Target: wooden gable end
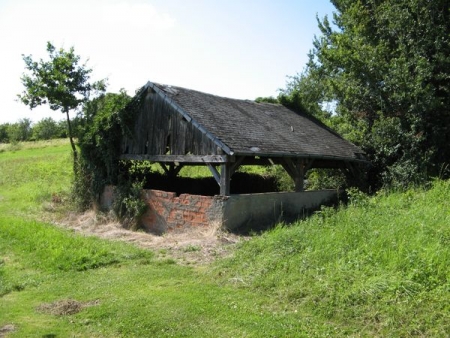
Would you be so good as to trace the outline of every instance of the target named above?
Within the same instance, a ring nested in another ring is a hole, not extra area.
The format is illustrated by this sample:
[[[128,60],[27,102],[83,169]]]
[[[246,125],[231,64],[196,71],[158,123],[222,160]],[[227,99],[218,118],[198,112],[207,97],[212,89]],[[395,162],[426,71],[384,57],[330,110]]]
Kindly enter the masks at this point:
[[[131,137],[126,137],[123,141],[123,154],[129,155],[128,157],[135,155],[143,156],[166,155],[216,155],[218,151],[217,147],[213,141],[193,123],[191,118],[188,119],[179,112],[170,100],[151,89],[149,89],[145,95],[144,101],[140,108],[135,120]]]

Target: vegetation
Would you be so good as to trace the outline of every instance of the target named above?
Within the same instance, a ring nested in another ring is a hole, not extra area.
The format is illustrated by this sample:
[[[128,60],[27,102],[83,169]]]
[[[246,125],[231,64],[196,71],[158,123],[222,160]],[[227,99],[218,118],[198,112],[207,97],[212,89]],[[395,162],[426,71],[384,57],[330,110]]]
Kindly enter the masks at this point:
[[[373,164],[370,176],[374,195],[370,197],[354,189],[349,190],[349,204],[335,209],[324,207],[312,217],[289,226],[283,225],[241,243],[230,257],[202,267],[180,266],[172,259],[159,260],[153,252],[122,243],[84,236],[50,224],[69,212],[72,188],[78,205],[89,206],[105,185],[111,183],[124,186],[118,208],[128,219],[142,212],[138,199],[142,182],[128,182],[118,157],[118,135],[129,133],[127,120],[132,118],[133,106],[140,104],[139,97],[129,105],[130,99],[124,92],[89,98],[92,89],[104,90],[104,83],[89,84],[90,72],[71,48],[69,52],[47,45],[50,61],[33,62],[31,56],[23,57],[29,74],[22,77],[25,90],[19,98],[31,108],[48,102],[51,108],[66,114],[71,145],[75,159],[77,152],[72,137],[74,131],[78,135],[81,155],[75,166],[75,179],[65,141],[27,144],[25,140],[56,137],[56,124],[49,119],[34,125],[27,118],[13,124],[0,125],[0,142],[11,142],[0,147],[0,335],[9,326],[11,336],[84,336],[101,337],[182,336],[189,337],[256,336],[337,337],[357,336],[442,337],[450,333],[450,227],[450,181],[434,179],[448,176],[450,72],[449,9],[446,1],[332,0],[337,10],[332,24],[326,17],[318,22],[323,34],[315,40],[309,63],[304,72],[293,78],[278,98],[258,98],[259,102],[277,102],[315,116],[363,148]],[[311,171],[308,181],[313,187],[342,185],[343,177],[326,175],[326,171]],[[68,111],[82,107],[78,125],[72,130]],[[288,185],[274,168],[268,169],[280,178],[278,183]],[[188,246],[186,252],[199,250],[199,246]],[[139,170],[152,170],[139,163]]]
[[[135,219],[144,211],[144,204],[140,199],[140,194],[133,186],[142,186],[141,182],[133,182],[128,179],[127,171],[119,158],[122,136],[130,133],[128,125],[133,118],[133,104],[128,105],[131,99],[123,89],[119,94],[111,93],[106,93],[86,103],[83,109],[78,128],[79,144],[81,156],[76,169],[76,178],[74,182],[74,196],[77,202],[79,209],[84,210],[99,202],[99,195],[103,192],[105,185],[112,184],[116,186],[118,191],[115,207],[116,214],[120,217],[130,220]]]
[[[49,140],[67,137],[66,122],[62,121],[55,121],[53,118],[47,117],[33,124],[30,119],[24,118],[15,123],[8,123],[0,124],[0,143],[11,143],[13,144],[19,142],[30,141]]]
[[[429,1],[411,0],[391,1],[365,0],[361,1],[333,0],[336,11],[332,22],[326,17],[318,22],[322,34],[315,39],[309,63],[303,73],[292,78],[280,98],[292,105],[303,108],[331,126],[344,136],[362,147],[373,164],[370,174],[371,186],[376,190],[384,184],[405,188],[412,184],[421,184],[440,175],[448,177],[447,167],[450,156],[450,142],[449,138],[450,114],[447,108],[450,104],[450,13],[448,1]],[[331,105],[327,112],[326,105]]]
[[[26,66],[27,73],[23,74],[21,80],[25,89],[22,94],[18,95],[21,102],[33,109],[40,105],[48,103],[51,110],[61,110],[66,116],[68,134],[73,152],[75,163],[77,158],[77,150],[74,143],[72,127],[69,112],[78,108],[89,100],[92,92],[103,92],[106,86],[105,79],[91,84],[89,81],[92,70],[87,68],[86,64],[79,65],[80,56],[76,55],[73,46],[68,52],[62,48],[58,50],[49,42],[47,44],[47,51],[49,55],[49,61],[40,60],[39,62],[33,61],[32,56],[22,56]]]
[[[227,276],[221,280],[238,280],[241,288],[272,295],[275,302],[286,304],[286,311],[297,311],[328,320],[345,331],[347,335],[376,336],[416,336],[437,337],[447,335],[450,325],[447,303],[450,299],[450,274],[448,263],[450,258],[449,239],[450,209],[447,202],[450,194],[450,181],[435,181],[431,190],[413,189],[403,193],[381,193],[371,198],[355,190],[350,191],[350,205],[336,210],[325,207],[313,217],[290,227],[282,226],[244,243],[232,258],[218,263],[216,269],[216,277]]]
[[[6,148],[0,154],[0,328],[8,326],[15,328],[8,336],[112,336],[117,337],[150,336],[219,337],[238,336],[259,337],[264,336],[335,337],[358,336],[415,336],[444,337],[450,329],[450,278],[448,263],[450,257],[449,240],[450,208],[447,202],[450,197],[450,181],[436,181],[430,190],[413,189],[403,193],[381,192],[371,198],[355,190],[350,191],[350,205],[338,209],[324,208],[310,219],[288,226],[282,226],[242,243],[230,258],[218,261],[211,266],[199,267],[182,267],[171,259],[158,260],[153,253],[127,244],[87,237],[45,223],[37,219],[58,219],[60,213],[68,212],[65,201],[69,197],[72,171],[70,156],[64,142],[20,144],[20,148],[13,151]],[[188,247],[186,251],[198,249]]]

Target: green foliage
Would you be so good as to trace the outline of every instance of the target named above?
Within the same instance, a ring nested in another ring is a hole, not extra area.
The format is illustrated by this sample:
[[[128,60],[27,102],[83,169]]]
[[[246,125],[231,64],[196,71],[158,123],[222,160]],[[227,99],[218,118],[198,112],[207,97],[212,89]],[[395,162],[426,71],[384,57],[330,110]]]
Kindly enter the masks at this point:
[[[140,217],[144,214],[148,207],[142,198],[142,191],[144,187],[144,182],[132,182],[127,181],[116,187],[116,193],[113,208],[116,214],[122,221],[125,227],[136,231],[140,226],[139,221]]]
[[[124,169],[119,157],[122,137],[131,133],[129,126],[133,120],[135,109],[135,105],[140,104],[138,99],[130,104],[130,97],[122,89],[118,94],[110,93],[104,94],[85,104],[82,114],[79,118],[77,134],[79,135],[80,159],[77,165],[78,174],[74,184],[74,194],[80,209],[85,209],[98,201],[100,195],[108,184],[116,185],[119,189],[116,209],[118,216],[127,218],[140,215],[142,211],[142,205],[138,204],[135,188],[128,179],[127,169]]]
[[[56,121],[49,117],[48,118],[44,118],[36,123],[32,124],[30,119],[26,118],[22,119],[15,123],[8,123],[0,124],[0,143],[13,143],[31,141],[49,140],[59,138],[67,138],[66,121]]]
[[[123,90],[120,94],[107,93],[89,102],[84,106],[83,115],[79,120],[77,133],[79,136],[79,145],[81,152],[81,157],[77,164],[77,173],[74,185],[74,197],[79,200],[78,205],[80,209],[85,210],[97,201],[106,184],[117,184],[119,159],[120,137],[122,131],[119,122],[120,121],[119,112],[127,103],[130,99]]]
[[[66,130],[64,122],[58,122],[49,117],[48,118],[44,118],[36,123],[32,127],[32,140],[48,140],[58,138],[62,138],[66,137]]]
[[[47,51],[49,55],[49,60],[45,61],[41,59],[39,62],[33,60],[31,55],[27,56],[23,55],[23,59],[25,63],[27,72],[22,75],[21,81],[25,89],[22,93],[18,95],[19,100],[32,109],[43,104],[48,104],[52,110],[59,110],[66,115],[67,121],[68,133],[71,143],[74,156],[76,160],[77,152],[73,140],[73,134],[69,116],[69,112],[76,109],[83,103],[88,102],[90,95],[94,92],[104,92],[106,85],[105,79],[91,84],[89,81],[92,70],[86,67],[86,64],[80,64],[80,56],[76,55],[73,46],[67,52],[62,48],[58,50],[49,42],[47,44]]]
[[[255,100],[255,102],[260,103],[267,103],[278,104],[279,102],[279,100],[278,99],[271,96],[269,97],[257,97]]]
[[[309,63],[304,73],[292,80],[285,93],[291,97],[297,95],[304,106],[313,112],[326,102],[336,103],[331,119],[334,126],[363,148],[374,165],[370,173],[372,186],[377,189],[383,184],[404,188],[412,184],[422,183],[440,174],[441,168],[445,167],[450,157],[450,114],[447,108],[450,104],[450,13],[447,1],[427,1],[413,0],[389,1],[368,0],[361,1],[333,0],[336,10],[333,25],[326,17],[318,23],[322,34],[315,39]]]
[[[346,177],[344,175],[341,171],[330,169],[322,169],[317,168],[307,171],[307,190],[337,189],[341,189],[346,187],[347,183]]]
[[[8,143],[9,141],[8,131],[9,125],[10,124],[6,123],[4,124],[0,124],[0,143]]]
[[[7,124],[5,129],[7,134],[6,140],[10,143],[15,143],[23,141],[27,141],[30,139],[32,131],[31,120],[27,118],[22,118],[24,119],[20,119],[18,122],[11,124]]]

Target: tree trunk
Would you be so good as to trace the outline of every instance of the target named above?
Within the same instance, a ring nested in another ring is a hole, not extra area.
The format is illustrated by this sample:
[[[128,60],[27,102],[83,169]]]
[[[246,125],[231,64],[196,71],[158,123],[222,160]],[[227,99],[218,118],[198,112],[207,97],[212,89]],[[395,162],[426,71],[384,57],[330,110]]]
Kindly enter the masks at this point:
[[[72,128],[69,116],[69,112],[67,109],[65,112],[66,114],[68,130],[68,134],[73,153],[74,161],[75,164],[77,161],[77,157],[78,157],[76,148],[75,144],[73,140]]]

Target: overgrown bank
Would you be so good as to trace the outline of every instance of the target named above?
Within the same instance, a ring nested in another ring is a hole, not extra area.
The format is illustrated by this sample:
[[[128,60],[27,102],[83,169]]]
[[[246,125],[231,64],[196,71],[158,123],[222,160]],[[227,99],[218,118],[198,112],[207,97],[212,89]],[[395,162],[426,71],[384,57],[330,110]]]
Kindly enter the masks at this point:
[[[292,310],[312,314],[335,323],[353,328],[351,332],[371,336],[447,336],[450,331],[450,204],[450,181],[435,181],[431,190],[416,189],[401,193],[381,193],[371,198],[353,191],[350,205],[336,210],[325,208],[313,217],[290,227],[280,226],[274,230],[243,244],[232,259],[219,262],[215,268],[216,275],[226,284],[231,280],[236,281],[242,287],[269,294]]]

